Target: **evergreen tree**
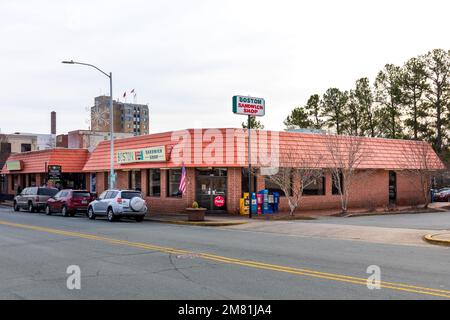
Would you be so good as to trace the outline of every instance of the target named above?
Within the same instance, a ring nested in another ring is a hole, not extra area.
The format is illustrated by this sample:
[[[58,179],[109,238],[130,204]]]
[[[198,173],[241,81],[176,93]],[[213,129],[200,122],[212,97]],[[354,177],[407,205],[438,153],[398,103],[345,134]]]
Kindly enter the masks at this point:
[[[347,113],[348,91],[341,91],[337,88],[329,88],[323,96],[321,102],[321,106],[323,114],[326,118],[325,123],[330,128],[334,128],[337,134],[341,134],[345,132],[347,125],[346,117]]]
[[[370,84],[369,79],[366,77],[357,80],[356,83],[355,88],[353,92],[354,98],[359,105],[360,112],[362,113],[362,122],[360,128],[362,135],[367,135],[371,137],[375,137],[377,124],[375,112],[374,99],[373,93]]]
[[[255,119],[257,118],[255,116],[251,116],[250,119],[250,129],[264,129],[264,125],[259,121]],[[248,122],[246,121],[247,122],[242,122],[242,128],[247,129],[248,127]]]
[[[446,139],[450,130],[449,126],[450,122],[450,56],[450,52],[447,52],[441,49],[436,49],[429,52],[425,57],[426,68],[429,84],[430,85],[426,93],[427,100],[431,104],[432,112],[428,115],[435,120],[434,127],[435,134],[432,142],[435,149],[440,155],[444,149],[444,146],[447,146]]]
[[[407,117],[404,122],[406,127],[412,133],[411,137],[415,140],[429,136],[428,126],[427,125],[426,120],[429,110],[429,104],[426,104],[424,100],[424,93],[428,90],[429,86],[427,83],[427,75],[424,62],[422,58],[412,58],[407,61],[402,70],[401,84],[403,104],[405,109],[405,113]]]
[[[313,125],[312,121],[308,119],[308,114],[304,107],[297,107],[292,110],[292,111],[290,115],[285,119],[284,124],[288,130],[303,128],[308,128],[312,126]]]
[[[402,100],[401,83],[401,68],[392,64],[387,64],[383,70],[378,73],[375,82],[376,98],[377,102],[380,106],[379,110],[376,111],[378,126],[380,131],[384,137],[391,138],[401,138],[403,134],[402,133],[401,122],[400,118],[402,114],[401,104]]]
[[[315,95],[311,95],[306,104],[305,109],[307,112],[309,118],[312,123],[312,127],[316,129],[322,129],[324,124],[323,120],[321,117],[322,110],[321,112],[320,98],[318,94],[313,94]]]

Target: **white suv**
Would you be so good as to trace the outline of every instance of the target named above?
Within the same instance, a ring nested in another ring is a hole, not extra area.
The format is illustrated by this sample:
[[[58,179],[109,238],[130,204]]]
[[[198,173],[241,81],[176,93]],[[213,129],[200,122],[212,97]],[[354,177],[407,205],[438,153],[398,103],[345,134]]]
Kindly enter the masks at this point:
[[[88,207],[87,214],[88,218],[92,220],[96,218],[96,216],[107,216],[108,220],[112,222],[121,218],[122,217],[133,217],[138,222],[143,221],[148,209],[144,200],[140,192],[131,190],[106,190],[95,200],[90,203]]]

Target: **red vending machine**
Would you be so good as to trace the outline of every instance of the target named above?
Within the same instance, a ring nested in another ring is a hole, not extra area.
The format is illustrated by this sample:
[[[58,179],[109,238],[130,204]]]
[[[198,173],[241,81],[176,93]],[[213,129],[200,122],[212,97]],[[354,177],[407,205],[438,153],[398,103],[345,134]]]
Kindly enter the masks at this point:
[[[264,195],[262,194],[257,194],[257,214],[262,214],[262,209],[264,201]]]

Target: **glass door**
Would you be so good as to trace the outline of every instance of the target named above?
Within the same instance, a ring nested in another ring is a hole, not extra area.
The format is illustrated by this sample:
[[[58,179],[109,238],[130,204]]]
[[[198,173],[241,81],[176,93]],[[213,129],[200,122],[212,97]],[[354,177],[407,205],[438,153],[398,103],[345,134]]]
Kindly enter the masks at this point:
[[[200,168],[196,170],[196,199],[200,206],[208,209],[208,212],[212,213],[217,212],[217,213],[226,212],[227,180],[227,169],[212,169]]]

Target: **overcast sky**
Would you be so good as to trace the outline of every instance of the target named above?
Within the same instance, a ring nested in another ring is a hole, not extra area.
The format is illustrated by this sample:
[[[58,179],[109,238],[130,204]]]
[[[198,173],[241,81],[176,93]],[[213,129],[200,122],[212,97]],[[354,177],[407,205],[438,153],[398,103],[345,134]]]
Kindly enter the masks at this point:
[[[14,1],[0,0],[0,128],[3,133],[19,132],[50,133],[50,111],[57,111],[57,133],[88,128],[90,115],[86,108],[92,106],[94,97],[101,94],[109,94],[109,83],[105,76],[88,67],[60,64],[61,60],[71,59],[94,64],[108,72],[113,71],[115,99],[134,88],[139,103],[148,103],[150,108],[150,132],[197,127],[239,127],[245,117],[232,114],[231,97],[238,94],[262,97],[266,100],[266,116],[261,119],[267,129],[283,130],[283,121],[292,108],[304,104],[312,93],[322,94],[329,86],[350,89],[359,77],[368,76],[372,82],[376,74],[386,63],[401,64],[407,59],[435,48],[450,49],[449,22],[450,2],[434,0],[314,1],[211,0],[133,1]]]

